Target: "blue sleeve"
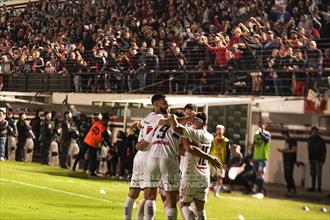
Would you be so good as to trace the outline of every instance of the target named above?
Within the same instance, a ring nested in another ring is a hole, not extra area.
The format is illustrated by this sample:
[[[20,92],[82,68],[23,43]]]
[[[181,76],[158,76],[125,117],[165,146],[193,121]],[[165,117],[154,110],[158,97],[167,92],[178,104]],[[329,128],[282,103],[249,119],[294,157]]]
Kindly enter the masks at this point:
[[[269,142],[271,138],[270,134],[267,134],[263,132],[261,132],[259,133],[262,138],[265,142]]]

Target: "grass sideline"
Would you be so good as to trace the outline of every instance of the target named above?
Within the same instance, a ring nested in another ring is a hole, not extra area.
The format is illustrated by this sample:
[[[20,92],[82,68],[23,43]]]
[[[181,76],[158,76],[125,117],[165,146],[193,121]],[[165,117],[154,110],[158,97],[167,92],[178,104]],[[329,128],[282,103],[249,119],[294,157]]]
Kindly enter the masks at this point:
[[[10,161],[0,162],[0,220],[19,219],[69,219],[73,220],[94,219],[123,219],[123,206],[128,190],[128,182],[97,178],[90,178],[86,174],[38,164]],[[329,211],[330,205],[325,206],[321,204],[266,198],[262,200],[258,200],[249,196],[244,196],[237,193],[230,194],[222,194],[220,198],[215,198],[211,193],[206,207],[208,219],[231,220],[237,220],[239,215],[243,215],[246,220],[261,220],[265,219],[300,220],[330,220],[330,212],[324,213],[319,211],[321,207],[326,207]],[[159,197],[157,203],[157,208],[156,219],[165,219],[165,213]],[[302,207],[306,205],[310,208],[309,212],[303,211]],[[182,219],[179,211],[178,218]],[[133,216],[135,216],[136,209],[134,209]],[[100,192],[104,190],[105,194]]]

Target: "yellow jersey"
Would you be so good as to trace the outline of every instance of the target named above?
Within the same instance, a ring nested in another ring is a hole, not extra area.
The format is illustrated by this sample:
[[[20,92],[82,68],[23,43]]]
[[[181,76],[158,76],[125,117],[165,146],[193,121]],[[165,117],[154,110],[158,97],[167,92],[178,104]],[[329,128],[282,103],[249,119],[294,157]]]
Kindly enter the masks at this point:
[[[223,140],[219,140],[216,138],[213,140],[210,152],[210,155],[217,157],[220,161],[220,162],[224,164],[228,161],[230,152],[229,149],[229,139],[225,137]]]

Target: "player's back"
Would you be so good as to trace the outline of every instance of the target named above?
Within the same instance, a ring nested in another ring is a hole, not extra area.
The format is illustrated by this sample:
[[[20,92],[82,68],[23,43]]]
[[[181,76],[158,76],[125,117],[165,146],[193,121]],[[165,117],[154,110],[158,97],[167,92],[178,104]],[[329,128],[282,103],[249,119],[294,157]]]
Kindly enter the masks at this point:
[[[182,166],[183,170],[182,175],[185,180],[190,181],[208,183],[209,179],[210,172],[209,170],[208,161],[198,157],[194,156],[188,152],[185,152],[185,156],[182,159]],[[209,154],[211,146],[213,139],[213,135],[209,133],[206,129],[199,129],[187,128],[187,133],[184,135],[191,140],[198,143],[197,147],[201,149],[205,153]]]
[[[165,125],[158,125],[155,129],[151,140],[151,144],[150,157],[170,158],[173,159],[177,160],[178,158],[180,139],[180,135],[175,132],[171,126]]]
[[[141,127],[138,139],[138,142],[143,140],[146,136],[152,132],[153,132],[154,128],[158,125],[159,121],[159,120],[163,118],[163,115],[159,114],[155,112],[150,112],[141,122],[142,129]],[[136,156],[140,157],[145,160],[146,158],[144,157],[148,156],[150,150],[150,146],[148,147],[142,151],[138,151]]]

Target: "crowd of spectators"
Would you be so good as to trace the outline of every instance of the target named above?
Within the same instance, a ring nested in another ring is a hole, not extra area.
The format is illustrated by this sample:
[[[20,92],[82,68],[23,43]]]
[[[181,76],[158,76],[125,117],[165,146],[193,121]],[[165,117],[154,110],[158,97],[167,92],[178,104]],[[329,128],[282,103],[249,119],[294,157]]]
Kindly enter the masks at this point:
[[[168,0],[100,0],[62,1],[41,0],[36,2],[31,2],[22,10],[17,10],[3,6],[1,10],[0,36],[1,72],[5,74],[34,73],[42,73],[46,75],[63,74],[71,74],[75,92],[100,90],[109,91],[160,90],[164,92],[184,92],[188,90],[200,90],[204,92],[225,92],[231,89],[233,85],[243,85],[251,82],[252,93],[273,92],[277,94],[286,94],[303,95],[308,77],[320,77],[330,73],[323,70],[330,67],[330,51],[328,41],[330,37],[330,5],[325,0],[278,0],[272,1],[250,0],[219,1],[213,0],[186,0],[182,1]]]

